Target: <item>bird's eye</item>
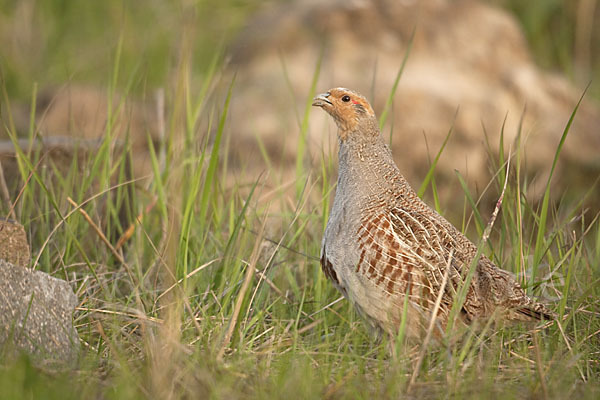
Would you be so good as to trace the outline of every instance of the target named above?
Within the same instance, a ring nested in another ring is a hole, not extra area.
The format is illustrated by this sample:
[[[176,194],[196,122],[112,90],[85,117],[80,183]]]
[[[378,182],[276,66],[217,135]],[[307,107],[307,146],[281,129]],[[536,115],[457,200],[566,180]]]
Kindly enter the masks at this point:
[[[342,101],[345,102],[349,102],[350,100],[350,96],[346,95],[342,97]]]

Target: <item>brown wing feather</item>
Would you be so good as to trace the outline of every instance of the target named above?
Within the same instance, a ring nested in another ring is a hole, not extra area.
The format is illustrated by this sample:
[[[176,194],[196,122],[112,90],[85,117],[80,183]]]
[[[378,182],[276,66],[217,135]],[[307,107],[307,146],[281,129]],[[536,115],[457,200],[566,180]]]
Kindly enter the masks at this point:
[[[407,291],[410,299],[426,308],[430,308],[438,295],[448,261],[452,255],[450,262],[449,284],[445,287],[441,313],[447,314],[457,288],[462,284],[466,270],[464,266],[468,261],[468,257],[463,253],[452,232],[448,231],[447,226],[421,212],[400,207],[396,207],[391,210],[375,213],[369,213],[370,217],[364,219],[358,231],[360,250],[360,258],[355,272],[361,273],[390,295],[403,297]],[[477,315],[482,306],[472,287],[468,291],[465,306],[469,319]]]

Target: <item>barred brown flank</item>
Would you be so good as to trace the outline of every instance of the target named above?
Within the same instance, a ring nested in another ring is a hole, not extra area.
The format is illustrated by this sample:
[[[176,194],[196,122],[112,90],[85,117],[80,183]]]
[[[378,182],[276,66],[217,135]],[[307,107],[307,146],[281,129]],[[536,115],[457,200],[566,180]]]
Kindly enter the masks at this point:
[[[400,325],[404,300],[408,295],[407,331],[410,337],[420,337],[431,319],[436,298],[442,293],[439,309],[434,317],[438,331],[445,328],[456,295],[466,280],[470,265],[477,252],[477,247],[445,219],[424,203],[411,188],[399,171],[380,133],[376,116],[366,98],[348,89],[336,88],[315,98],[313,105],[321,107],[331,115],[338,126],[339,148],[339,173],[336,193],[323,239],[321,261],[324,273],[334,284],[360,311],[372,325],[383,331],[394,334]],[[461,320],[466,324],[496,316],[508,320],[528,320],[551,319],[554,315],[542,305],[530,299],[511,275],[496,266],[485,256],[480,256],[468,288],[461,311]],[[447,268],[447,285],[442,285]]]

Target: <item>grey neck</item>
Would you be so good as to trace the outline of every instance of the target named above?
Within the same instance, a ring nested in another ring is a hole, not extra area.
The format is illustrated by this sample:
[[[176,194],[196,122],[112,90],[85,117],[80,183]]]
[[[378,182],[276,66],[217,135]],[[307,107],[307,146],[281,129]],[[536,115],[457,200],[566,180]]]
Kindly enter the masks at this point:
[[[349,134],[345,140],[339,140],[339,171],[337,192],[344,195],[350,202],[354,202],[359,207],[376,204],[384,204],[393,197],[392,183],[403,179],[393,160],[389,147],[385,144],[381,134],[370,137],[356,137]]]

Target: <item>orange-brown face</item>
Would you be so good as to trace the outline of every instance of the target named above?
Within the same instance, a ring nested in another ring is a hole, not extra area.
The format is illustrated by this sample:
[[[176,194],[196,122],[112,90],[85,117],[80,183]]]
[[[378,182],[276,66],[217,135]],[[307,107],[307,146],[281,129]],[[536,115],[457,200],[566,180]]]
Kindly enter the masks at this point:
[[[348,89],[342,88],[334,88],[325,93],[320,94],[313,99],[312,106],[317,106],[322,108],[332,116],[336,122],[340,130],[340,134],[343,139],[347,132],[354,130],[363,119],[370,119],[375,117],[374,111],[366,99],[362,96]]]

